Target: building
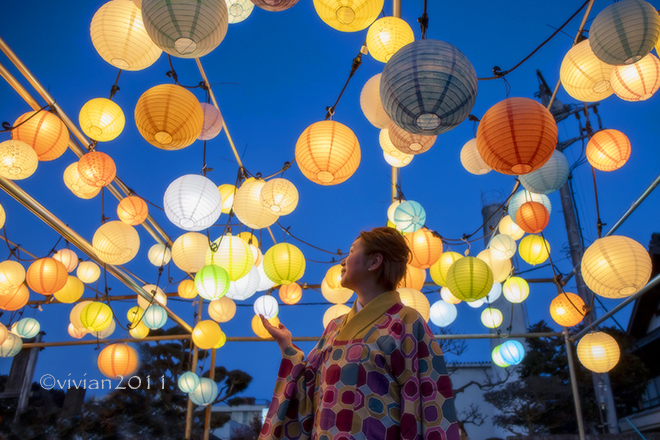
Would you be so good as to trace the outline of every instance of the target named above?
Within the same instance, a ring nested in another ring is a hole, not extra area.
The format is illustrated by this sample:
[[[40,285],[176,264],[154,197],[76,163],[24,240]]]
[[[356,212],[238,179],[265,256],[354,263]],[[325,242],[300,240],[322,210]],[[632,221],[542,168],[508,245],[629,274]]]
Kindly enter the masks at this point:
[[[213,435],[222,440],[229,440],[232,434],[243,429],[250,429],[250,425],[256,417],[262,421],[264,421],[269,406],[269,402],[264,400],[257,404],[254,398],[244,398],[245,403],[241,405],[227,406],[229,405],[217,405],[212,407],[212,412],[217,413],[228,413],[231,419],[221,427],[213,431]]]

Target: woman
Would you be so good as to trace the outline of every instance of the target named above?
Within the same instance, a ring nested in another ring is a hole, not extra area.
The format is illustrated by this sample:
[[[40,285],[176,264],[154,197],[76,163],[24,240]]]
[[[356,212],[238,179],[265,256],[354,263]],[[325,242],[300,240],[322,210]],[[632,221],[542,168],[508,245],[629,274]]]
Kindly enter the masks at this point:
[[[418,311],[401,304],[396,287],[405,274],[410,251],[403,237],[393,228],[381,227],[360,234],[351,247],[349,254],[342,262],[341,286],[354,290],[358,297],[349,313],[330,322],[321,339],[305,360],[302,351],[292,344],[291,334],[282,323],[276,328],[261,316],[264,326],[279,345],[283,355],[272,401],[259,439],[367,439],[372,440],[407,439],[459,439],[451,387],[441,349]]]

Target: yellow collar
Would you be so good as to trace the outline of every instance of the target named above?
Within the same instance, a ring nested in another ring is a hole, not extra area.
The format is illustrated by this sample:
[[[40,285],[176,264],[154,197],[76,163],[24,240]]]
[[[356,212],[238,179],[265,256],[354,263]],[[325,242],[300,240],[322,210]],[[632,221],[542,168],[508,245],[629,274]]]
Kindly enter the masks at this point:
[[[345,318],[344,323],[335,340],[342,341],[347,341],[364,337],[378,319],[380,319],[386,311],[396,304],[401,302],[397,291],[389,291],[381,294],[367,304],[358,313],[357,308],[357,299],[354,303],[352,308]]]

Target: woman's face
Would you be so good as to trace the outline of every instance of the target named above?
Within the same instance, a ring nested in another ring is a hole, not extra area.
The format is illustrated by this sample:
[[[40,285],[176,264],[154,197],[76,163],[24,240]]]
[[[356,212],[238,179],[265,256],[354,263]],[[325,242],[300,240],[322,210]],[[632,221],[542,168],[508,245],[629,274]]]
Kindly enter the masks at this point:
[[[359,237],[353,243],[350,249],[349,254],[341,263],[342,267],[341,276],[341,283],[342,287],[354,290],[356,286],[365,276],[369,272],[369,268],[371,263],[368,255],[365,255],[362,241]]]

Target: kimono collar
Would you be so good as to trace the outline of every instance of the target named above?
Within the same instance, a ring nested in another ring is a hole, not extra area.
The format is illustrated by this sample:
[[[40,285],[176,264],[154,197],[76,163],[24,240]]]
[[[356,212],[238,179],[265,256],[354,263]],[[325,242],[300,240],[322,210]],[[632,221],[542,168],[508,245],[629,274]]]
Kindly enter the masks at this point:
[[[383,316],[385,312],[400,301],[399,293],[396,291],[389,291],[381,294],[366,305],[359,311],[357,309],[357,299],[353,304],[352,308],[345,318],[344,323],[335,340],[347,341],[355,339],[359,336],[363,336],[375,323],[379,319]]]

